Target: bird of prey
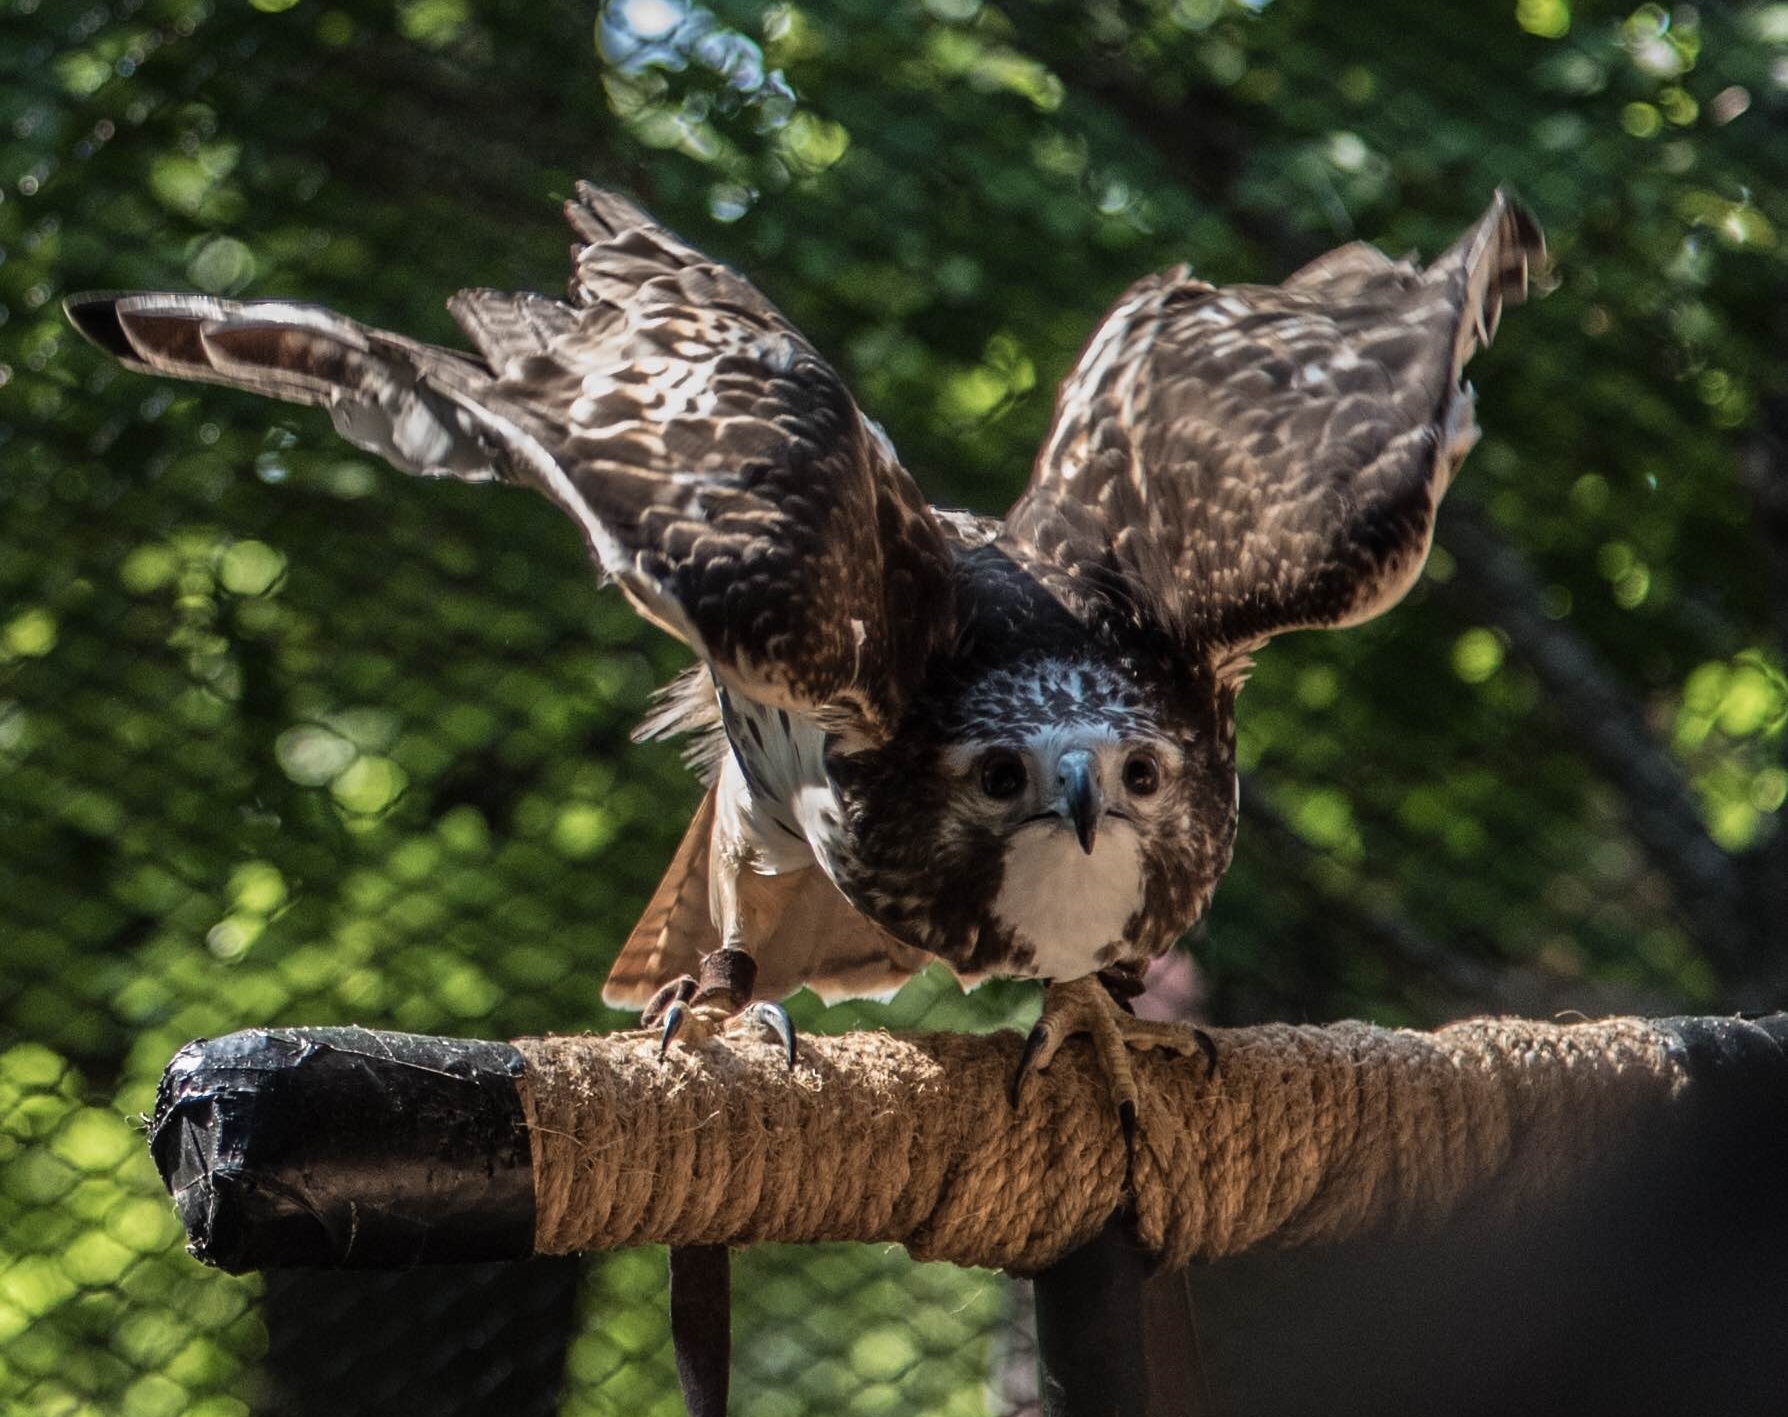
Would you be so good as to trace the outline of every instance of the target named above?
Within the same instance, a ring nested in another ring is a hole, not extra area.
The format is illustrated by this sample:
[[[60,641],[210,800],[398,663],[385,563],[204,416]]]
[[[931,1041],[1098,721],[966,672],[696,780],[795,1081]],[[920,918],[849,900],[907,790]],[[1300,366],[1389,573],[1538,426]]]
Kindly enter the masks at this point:
[[[1401,598],[1424,566],[1439,500],[1476,434],[1462,370],[1544,255],[1538,225],[1504,194],[1427,269],[1356,242],[1325,255],[1279,284],[1213,287],[1180,268],[1144,278],[1117,299],[1066,378],[1028,487],[1003,519],[933,508],[836,373],[751,283],[686,244],[624,198],[581,183],[565,211],[576,238],[568,298],[467,289],[448,304],[477,352],[465,354],[373,329],[314,305],[168,294],[79,295],[66,308],[80,330],[129,367],[325,406],[344,437],[410,473],[532,485],[571,517],[596,563],[642,615],[689,646],[697,660],[644,728],[695,732],[708,791],[670,870],[612,970],[603,998],[639,1008],[667,1045],[754,1020],[792,1037],[776,1000],[807,983],[825,997],[888,992],[936,956],[967,980],[993,974],[1046,980],[1045,1004],[1014,1088],[1075,1033],[1089,1033],[1122,1116],[1135,1117],[1128,1047],[1196,1047],[1187,1028],[1137,1019],[1125,1007],[1144,970],[1198,919],[1229,862],[1236,828],[1235,705],[1255,652],[1274,634],[1370,619]]]

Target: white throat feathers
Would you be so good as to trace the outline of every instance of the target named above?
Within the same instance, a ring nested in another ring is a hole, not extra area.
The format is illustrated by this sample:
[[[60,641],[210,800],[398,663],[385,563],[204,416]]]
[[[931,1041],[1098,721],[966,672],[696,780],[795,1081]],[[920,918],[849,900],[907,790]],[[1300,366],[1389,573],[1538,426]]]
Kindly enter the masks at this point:
[[[1071,828],[1056,820],[1027,824],[1011,837],[1006,848],[1002,882],[992,910],[999,924],[1012,930],[1016,943],[1033,952],[1029,962],[1019,973],[1026,977],[1067,980],[1079,977],[1100,968],[1099,950],[1122,941],[1127,923],[1142,906],[1145,887],[1141,843],[1129,822],[1108,819],[1100,829],[1092,853],[1084,852]]]

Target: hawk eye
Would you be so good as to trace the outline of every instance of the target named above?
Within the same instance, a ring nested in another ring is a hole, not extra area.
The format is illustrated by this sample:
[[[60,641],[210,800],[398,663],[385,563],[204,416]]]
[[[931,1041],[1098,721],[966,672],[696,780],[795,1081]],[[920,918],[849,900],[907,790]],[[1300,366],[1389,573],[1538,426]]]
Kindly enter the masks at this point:
[[[987,796],[996,800],[1008,800],[1020,794],[1026,786],[1027,775],[1023,761],[1017,753],[1007,749],[994,749],[983,757],[980,770],[980,787]]]
[[[1123,781],[1126,788],[1133,796],[1152,796],[1159,788],[1159,770],[1157,761],[1151,753],[1140,752],[1133,755],[1126,761],[1123,772]]]

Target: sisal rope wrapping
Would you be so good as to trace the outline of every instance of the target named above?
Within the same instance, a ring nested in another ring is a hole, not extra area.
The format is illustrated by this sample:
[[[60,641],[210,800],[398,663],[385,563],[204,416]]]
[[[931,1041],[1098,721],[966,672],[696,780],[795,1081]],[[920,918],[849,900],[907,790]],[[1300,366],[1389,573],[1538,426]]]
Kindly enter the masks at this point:
[[[1644,1111],[1665,1104],[1687,1081],[1665,1035],[1639,1019],[1568,1025],[1477,1019],[1425,1034],[1353,1024],[1212,1031],[1221,1062],[1214,1079],[1199,1055],[1133,1054],[1141,1099],[1132,1176],[1111,1099],[1084,1040],[1071,1041],[1013,1111],[1005,1096],[1022,1044],[1017,1034],[804,1037],[793,1073],[771,1044],[727,1039],[657,1057],[657,1042],[640,1034],[518,1040],[527,1067],[520,1086],[534,1148],[537,1250],[549,1254],[640,1245],[844,1240],[900,1242],[919,1258],[1035,1272],[1093,1237],[1118,1206],[1130,1204],[1141,1241],[1170,1266],[1231,1255],[1261,1244],[1294,1245],[1341,1239],[1370,1227],[1432,1224],[1470,1199],[1515,1206],[1550,1191],[1617,1145]]]

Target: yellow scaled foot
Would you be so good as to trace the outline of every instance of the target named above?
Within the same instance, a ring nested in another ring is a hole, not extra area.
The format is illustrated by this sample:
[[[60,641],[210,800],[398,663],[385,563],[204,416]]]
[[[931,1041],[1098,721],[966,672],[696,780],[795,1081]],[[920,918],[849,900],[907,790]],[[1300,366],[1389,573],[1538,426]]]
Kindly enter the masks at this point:
[[[765,1001],[749,1002],[756,969],[749,955],[737,949],[721,948],[704,957],[700,979],[685,975],[662,987],[644,1009],[641,1027],[659,1032],[661,1058],[675,1040],[691,1047],[724,1033],[768,1032],[777,1039],[792,1069],[796,1059],[796,1036],[792,1021],[782,1004]]]
[[[1129,1049],[1164,1048],[1181,1055],[1202,1052],[1214,1071],[1216,1062],[1214,1046],[1206,1033],[1189,1025],[1137,1018],[1124,1009],[1094,974],[1079,979],[1047,985],[1043,1012],[1029,1035],[1011,1089],[1012,1105],[1017,1106],[1029,1073],[1046,1069],[1063,1043],[1077,1033],[1091,1036],[1097,1062],[1107,1082],[1127,1139],[1133,1134],[1137,1112],[1137,1091],[1129,1056]]]
[[[755,1002],[735,1013],[719,1007],[687,1004],[676,1000],[666,1009],[659,1031],[661,1057],[674,1041],[693,1047],[709,1039],[727,1034],[739,1036],[760,1036],[765,1033],[773,1036],[783,1051],[791,1069],[796,1061],[796,1038],[792,1020],[781,1004],[763,1001]]]

